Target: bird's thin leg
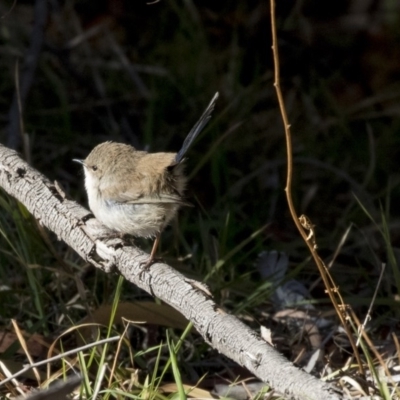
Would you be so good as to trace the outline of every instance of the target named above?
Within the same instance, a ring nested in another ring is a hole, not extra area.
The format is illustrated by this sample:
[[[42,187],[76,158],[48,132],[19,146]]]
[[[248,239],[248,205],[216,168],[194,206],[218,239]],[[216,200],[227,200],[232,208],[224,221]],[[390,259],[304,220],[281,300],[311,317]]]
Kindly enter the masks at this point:
[[[160,233],[157,233],[150,255],[149,260],[148,262],[152,262],[154,260],[157,250],[160,240]]]
[[[148,260],[144,261],[143,264],[144,264],[142,268],[145,269],[146,269],[152,264],[155,259],[155,257],[160,240],[160,238],[161,234],[159,233],[158,232],[155,238],[151,252],[149,257]]]

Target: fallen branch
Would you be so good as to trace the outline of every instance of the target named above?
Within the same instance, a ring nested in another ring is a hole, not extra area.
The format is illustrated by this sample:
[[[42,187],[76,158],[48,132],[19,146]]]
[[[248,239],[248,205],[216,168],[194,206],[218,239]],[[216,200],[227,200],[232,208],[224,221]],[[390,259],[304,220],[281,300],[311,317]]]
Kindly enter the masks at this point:
[[[235,317],[224,312],[201,287],[164,263],[155,263],[147,270],[141,269],[141,262],[147,259],[149,255],[134,246],[126,246],[122,241],[114,239],[104,239],[109,231],[104,227],[85,209],[74,202],[67,199],[57,186],[21,159],[16,152],[0,145],[0,185],[8,193],[20,201],[40,222],[70,246],[84,259],[107,273],[113,270],[118,271],[129,281],[173,307],[184,315],[194,326],[208,344],[250,371],[256,376],[279,392],[283,393],[290,399],[338,400],[343,398],[331,384],[323,382],[297,368],[251,330]]]

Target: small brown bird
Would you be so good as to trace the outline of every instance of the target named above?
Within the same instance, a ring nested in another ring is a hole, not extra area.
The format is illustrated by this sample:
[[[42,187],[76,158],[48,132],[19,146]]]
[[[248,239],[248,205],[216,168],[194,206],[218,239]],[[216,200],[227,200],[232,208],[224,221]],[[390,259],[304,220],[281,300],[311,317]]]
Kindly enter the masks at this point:
[[[159,242],[161,233],[175,215],[181,206],[191,206],[184,199],[183,195],[187,180],[185,176],[183,163],[185,154],[194,140],[208,122],[218,97],[217,92],[201,117],[186,137],[181,149],[178,153],[151,153],[136,150],[133,146],[120,143],[107,142],[100,144],[94,148],[85,160],[73,159],[84,166],[85,184],[89,202],[89,206],[96,218],[109,228],[123,234],[127,234],[139,237],[155,237],[153,247],[149,258],[145,263],[145,268],[153,262]]]

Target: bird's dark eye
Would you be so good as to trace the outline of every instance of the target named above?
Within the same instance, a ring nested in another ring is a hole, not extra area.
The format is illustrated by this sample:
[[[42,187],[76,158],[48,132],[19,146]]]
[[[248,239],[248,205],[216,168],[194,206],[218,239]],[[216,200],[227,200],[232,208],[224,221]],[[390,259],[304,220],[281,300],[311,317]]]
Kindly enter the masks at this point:
[[[98,167],[95,165],[91,167],[93,168],[92,169],[93,171],[97,171]]]

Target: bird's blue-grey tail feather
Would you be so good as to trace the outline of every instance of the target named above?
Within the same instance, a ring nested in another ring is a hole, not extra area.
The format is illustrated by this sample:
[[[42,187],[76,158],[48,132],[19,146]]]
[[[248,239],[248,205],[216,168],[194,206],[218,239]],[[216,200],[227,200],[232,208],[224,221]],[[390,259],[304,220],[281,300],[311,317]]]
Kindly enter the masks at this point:
[[[217,98],[219,97],[218,91],[214,96],[206,109],[200,118],[190,131],[185,140],[180,151],[177,154],[175,158],[176,163],[180,163],[192,143],[207,123],[211,117],[211,113],[213,112]]]

